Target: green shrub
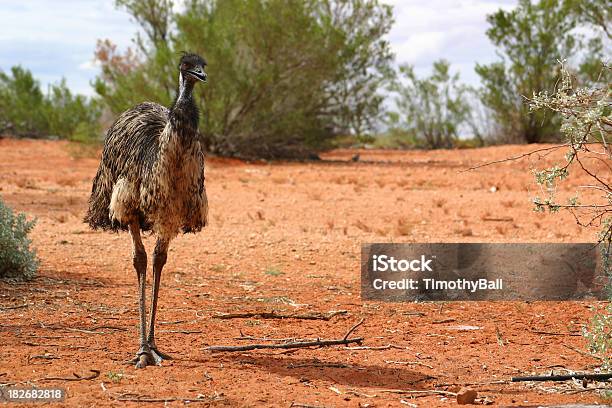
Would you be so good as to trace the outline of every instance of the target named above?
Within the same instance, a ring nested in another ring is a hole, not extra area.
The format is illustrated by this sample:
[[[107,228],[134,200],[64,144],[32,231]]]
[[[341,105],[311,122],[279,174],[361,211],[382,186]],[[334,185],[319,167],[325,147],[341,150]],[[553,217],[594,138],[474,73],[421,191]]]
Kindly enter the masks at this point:
[[[388,116],[392,126],[405,129],[407,135],[414,136],[427,148],[452,148],[459,135],[460,127],[467,124],[470,108],[466,96],[468,89],[459,83],[459,74],[451,74],[449,62],[444,60],[434,61],[432,73],[428,78],[418,78],[412,66],[403,64],[400,68],[400,73],[405,81],[394,84],[393,89],[397,94],[396,103],[400,113]]]
[[[0,199],[0,278],[7,278],[20,280],[33,278],[38,266],[38,261],[34,250],[30,248],[31,241],[28,236],[35,224],[35,220],[27,221],[25,214],[21,213],[17,214]]]
[[[608,279],[606,283],[608,294],[608,300],[612,300],[612,203],[612,188],[609,183],[609,166],[606,162],[612,155],[608,141],[612,133],[612,109],[610,103],[612,96],[612,67],[604,65],[600,77],[600,83],[587,87],[575,88],[571,74],[565,67],[561,66],[562,79],[558,88],[553,95],[543,92],[534,95],[530,102],[530,108],[534,111],[558,112],[562,120],[561,131],[564,136],[566,144],[557,146],[567,150],[564,164],[557,164],[550,168],[535,172],[536,182],[541,186],[542,196],[534,198],[535,210],[555,213],[564,208],[573,213],[579,225],[586,227],[597,226],[601,228],[599,236],[603,269]],[[609,305],[594,316],[590,326],[585,332],[591,352],[603,358],[601,366],[605,369],[612,368],[610,358],[612,350],[612,307]],[[588,181],[581,183],[575,196],[568,199],[567,203],[561,203],[556,200],[557,185],[577,173],[587,176]],[[586,189],[599,191],[603,194],[599,198],[587,199],[577,193]],[[608,167],[600,168],[596,166],[598,156]]]
[[[195,93],[201,110],[200,130],[206,149],[213,154],[251,158],[307,157],[311,150],[331,147],[333,137],[345,134],[361,135],[372,131],[383,110],[383,91],[393,73],[391,62],[393,56],[386,36],[393,22],[392,9],[378,0],[245,0],[190,0],[181,11],[173,12],[170,0],[117,0],[138,22],[147,37],[137,42],[140,53],[117,53],[116,46],[108,41],[99,42],[96,55],[103,71],[95,83],[95,91],[114,115],[146,99],[167,105],[171,103],[177,81],[176,63],[181,50],[197,52],[208,60],[209,82]]]
[[[602,369],[612,371],[612,304],[608,304],[606,307],[598,311],[592,319],[589,327],[584,329],[584,335],[588,340],[590,352],[594,355],[600,357],[602,360]]]
[[[54,136],[64,139],[97,140],[100,133],[99,126],[99,121],[101,110],[98,103],[81,95],[72,94],[64,79],[58,84],[50,85],[47,94],[42,93],[40,84],[32,75],[30,71],[19,66],[11,67],[10,75],[0,71],[0,134],[4,133],[16,136],[40,138]]]

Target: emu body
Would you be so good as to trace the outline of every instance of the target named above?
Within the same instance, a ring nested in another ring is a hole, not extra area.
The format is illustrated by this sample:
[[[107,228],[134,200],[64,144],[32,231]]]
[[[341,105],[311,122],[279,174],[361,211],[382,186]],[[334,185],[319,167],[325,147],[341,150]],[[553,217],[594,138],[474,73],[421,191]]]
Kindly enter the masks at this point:
[[[94,180],[87,214],[85,220],[92,228],[112,231],[129,230],[133,245],[133,263],[139,281],[140,349],[133,361],[137,367],[160,363],[170,357],[156,349],[154,333],[155,318],[161,273],[167,258],[167,251],[171,240],[180,232],[199,232],[207,223],[208,205],[205,187],[204,158],[198,135],[198,112],[192,94],[195,82],[207,80],[204,72],[205,60],[194,54],[184,54],[179,65],[179,85],[176,99],[170,109],[151,102],[143,103],[121,114],[108,131],[100,165]],[[146,280],[147,258],[140,231],[151,231],[158,236],[153,255],[153,287],[148,336],[146,334],[145,286]]]

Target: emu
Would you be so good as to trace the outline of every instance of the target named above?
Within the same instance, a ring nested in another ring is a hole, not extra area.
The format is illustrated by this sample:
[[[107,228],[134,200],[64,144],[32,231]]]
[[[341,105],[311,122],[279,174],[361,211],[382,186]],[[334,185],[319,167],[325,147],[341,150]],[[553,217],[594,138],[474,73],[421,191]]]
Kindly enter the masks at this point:
[[[198,135],[199,112],[193,98],[193,88],[198,81],[206,82],[205,60],[198,55],[184,53],[180,60],[177,97],[169,109],[155,103],[145,102],[121,114],[108,131],[100,164],[94,180],[85,222],[92,228],[112,231],[129,230],[133,246],[133,265],[137,273],[139,293],[139,321],[140,347],[134,359],[130,360],[138,368],[155,365],[172,358],[157,348],[154,328],[161,274],[166,261],[169,242],[181,232],[198,232],[207,224],[208,204],[205,187],[204,158]],[[146,284],[147,257],[141,237],[141,231],[150,231],[157,236],[153,257],[152,299],[147,333],[145,288]]]

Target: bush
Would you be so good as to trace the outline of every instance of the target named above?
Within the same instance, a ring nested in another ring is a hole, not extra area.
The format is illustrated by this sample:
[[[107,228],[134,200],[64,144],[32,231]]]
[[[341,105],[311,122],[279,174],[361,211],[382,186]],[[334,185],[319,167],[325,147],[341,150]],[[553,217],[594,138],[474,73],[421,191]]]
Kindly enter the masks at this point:
[[[612,371],[612,304],[610,304],[598,311],[592,319],[589,327],[584,329],[584,335],[588,340],[590,352],[594,355],[600,357],[602,360],[602,369]]]
[[[388,42],[384,38],[393,20],[391,9],[375,0],[292,0],[192,0],[179,13],[174,13],[168,0],[119,0],[118,4],[126,8],[141,26],[147,38],[138,40],[138,52],[117,53],[115,46],[108,41],[100,42],[96,54],[103,70],[95,85],[96,92],[115,115],[147,99],[167,106],[171,103],[178,77],[176,68],[178,57],[183,50],[199,53],[208,60],[209,82],[198,89],[196,95],[201,110],[200,129],[206,149],[214,154],[252,158],[266,158],[307,156],[310,150],[329,147],[334,136],[345,134],[363,134],[371,131],[382,110],[382,91],[393,72],[390,64],[392,56]],[[152,8],[161,12],[151,14]]]
[[[558,90],[553,95],[543,92],[533,96],[530,105],[531,110],[546,110],[558,113],[562,119],[561,130],[567,143],[557,147],[567,149],[565,163],[535,173],[537,183],[541,185],[543,196],[534,198],[535,211],[549,211],[554,213],[563,208],[573,213],[579,225],[586,227],[596,226],[601,229],[599,236],[603,269],[608,278],[607,287],[608,299],[612,301],[612,187],[609,183],[609,162],[612,157],[612,151],[609,142],[612,131],[612,67],[604,66],[600,76],[602,82],[591,87],[574,88],[571,74],[561,65],[562,79]],[[603,368],[612,369],[610,358],[612,350],[612,307],[608,306],[597,313],[593,319],[589,329],[585,330],[591,352],[603,358]],[[569,177],[574,168],[588,177],[589,183],[577,187],[582,190],[588,189],[600,191],[602,196],[581,203],[578,195],[569,199],[567,203],[558,203],[555,198],[556,185]],[[597,167],[601,160],[605,167]]]
[[[7,278],[20,280],[33,278],[38,266],[38,261],[34,250],[30,248],[31,241],[28,236],[35,224],[35,220],[27,221],[25,214],[21,213],[17,214],[0,199],[0,278]]]
[[[560,140],[560,116],[549,112],[529,110],[523,98],[542,92],[553,90],[561,72],[556,62],[575,55],[574,60],[584,57],[579,64],[579,71],[583,80],[593,78],[599,69],[593,61],[602,58],[603,50],[601,39],[596,36],[585,43],[584,38],[575,31],[586,20],[577,18],[577,13],[583,13],[593,7],[578,7],[578,3],[591,3],[583,0],[520,0],[516,8],[509,11],[500,10],[488,16],[487,20],[490,26],[486,33],[490,40],[498,49],[500,60],[487,65],[477,64],[476,71],[482,82],[482,103],[492,111],[494,119],[502,129],[502,133],[515,142],[540,143]],[[605,0],[598,6],[605,9]],[[574,8],[571,3],[577,3]]]
[[[459,136],[460,127],[467,125],[470,109],[466,96],[468,89],[459,83],[459,74],[450,75],[450,63],[442,59],[433,63],[433,71],[430,77],[419,79],[416,75],[412,66],[406,65],[400,66],[400,71],[406,83],[396,83],[393,87],[398,96],[395,100],[400,113],[390,115],[390,122],[395,127],[399,126],[405,129],[408,135],[414,135],[426,148],[452,148]]]
[[[81,95],[73,95],[63,79],[59,84],[50,85],[48,95],[42,92],[39,82],[35,80],[30,71],[19,66],[11,67],[10,75],[0,71],[0,134],[4,133],[22,137],[33,137],[37,138],[55,136],[63,139],[94,140],[99,137],[99,119],[101,111],[96,101],[88,99]]]

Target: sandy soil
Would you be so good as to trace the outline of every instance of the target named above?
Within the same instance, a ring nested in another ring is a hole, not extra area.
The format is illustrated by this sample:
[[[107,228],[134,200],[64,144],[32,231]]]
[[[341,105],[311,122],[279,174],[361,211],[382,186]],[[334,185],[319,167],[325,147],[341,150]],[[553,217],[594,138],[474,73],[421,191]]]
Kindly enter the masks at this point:
[[[36,280],[23,284],[0,283],[0,382],[66,387],[68,394],[65,406],[112,406],[122,399],[168,399],[167,406],[182,406],[185,399],[202,398],[200,405],[251,406],[387,407],[392,406],[446,407],[456,405],[453,395],[409,395],[388,390],[424,390],[457,391],[457,385],[473,383],[480,397],[501,406],[580,402],[605,403],[595,392],[561,393],[578,388],[551,383],[490,384],[518,374],[548,373],[552,370],[591,370],[598,361],[578,352],[586,348],[579,329],[589,320],[598,302],[467,302],[394,304],[362,301],[359,296],[359,262],[361,242],[593,242],[596,230],[580,229],[570,214],[548,215],[533,212],[530,200],[538,192],[529,170],[561,158],[553,154],[539,161],[535,158],[459,173],[469,166],[524,153],[534,147],[511,146],[469,150],[425,152],[361,152],[360,163],[348,161],[355,151],[335,151],[324,155],[328,163],[249,164],[233,160],[210,159],[207,165],[207,187],[211,209],[210,226],[202,234],[182,236],[173,241],[163,278],[157,328],[159,349],[176,357],[162,366],[138,370],[123,363],[137,351],[137,290],[128,235],[92,232],[81,222],[98,158],[77,158],[74,148],[62,142],[4,140],[0,140],[0,195],[9,205],[39,219],[32,238],[42,263]],[[321,348],[291,352],[267,351],[215,354],[203,349],[209,345],[249,343],[236,338],[242,335],[260,338],[339,338],[362,317],[366,321],[354,334],[365,338],[363,345],[382,349]],[[293,313],[325,312],[344,309],[349,313],[325,320],[217,319],[216,313],[262,311]],[[100,375],[93,380],[70,381],[45,378],[89,376],[96,369]],[[578,177],[560,193],[571,194],[587,179]],[[512,221],[486,221],[500,214]],[[155,238],[148,237],[145,243],[150,254]],[[460,330],[459,325],[477,326],[478,330]]]

